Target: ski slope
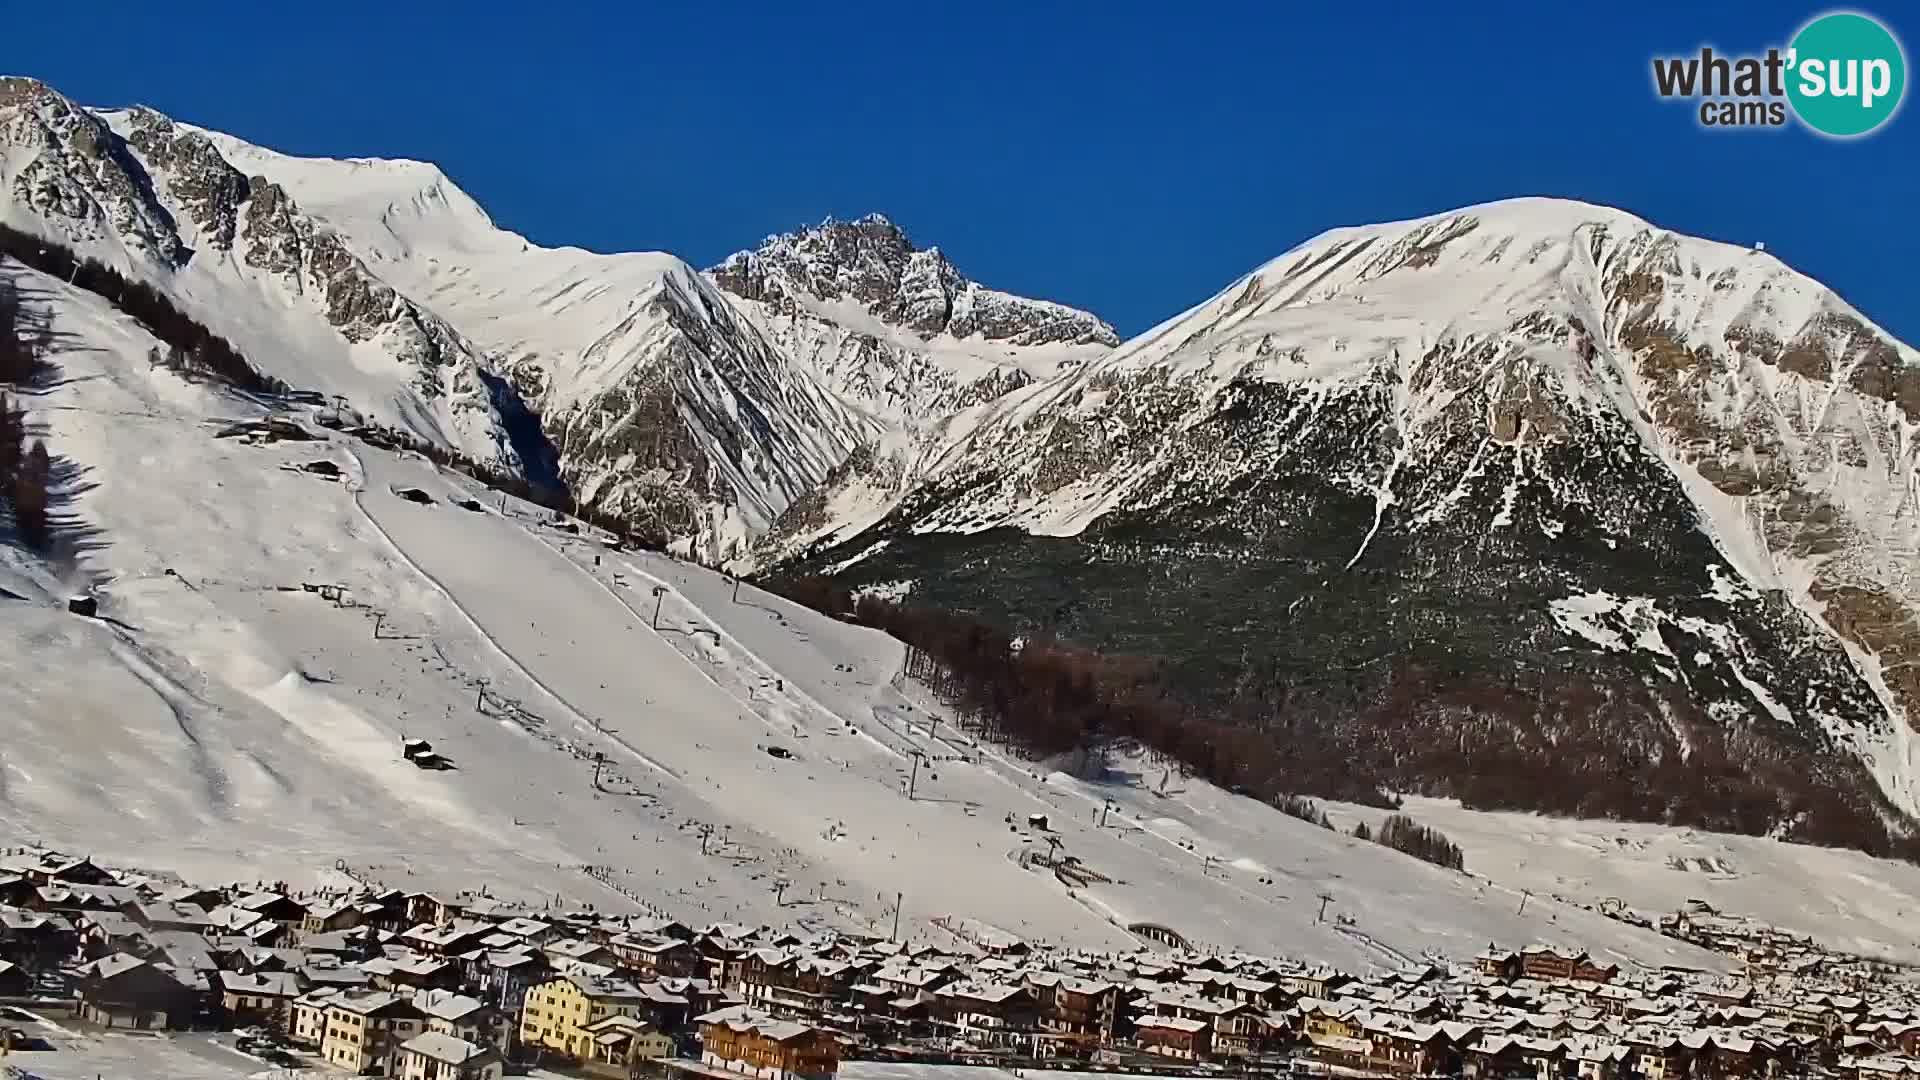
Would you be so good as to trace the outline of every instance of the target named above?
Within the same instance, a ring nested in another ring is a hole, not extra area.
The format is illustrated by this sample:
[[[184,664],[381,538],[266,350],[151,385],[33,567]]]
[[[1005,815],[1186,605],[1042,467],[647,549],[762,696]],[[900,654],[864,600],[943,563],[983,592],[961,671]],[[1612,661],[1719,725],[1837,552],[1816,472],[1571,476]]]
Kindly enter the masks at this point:
[[[1164,925],[1199,945],[1327,960],[1360,970],[1437,953],[1463,957],[1493,941],[1573,943],[1627,963],[1724,966],[1719,958],[1543,897],[1517,912],[1518,884],[1453,874],[1191,781],[1156,795],[1157,772],[1137,763],[1092,784],[972,743],[913,684],[894,685],[903,647],[886,636],[816,615],[712,572],[652,554],[618,552],[414,457],[372,449],[315,428],[315,441],[256,444],[216,438],[210,421],[261,415],[265,408],[146,367],[150,338],[95,298],[29,273],[22,284],[55,318],[59,380],[26,402],[72,484],[67,508],[87,524],[76,563],[64,574],[0,548],[0,710],[11,736],[0,749],[0,830],[108,860],[211,880],[336,878],[341,871],[402,885],[659,910],[693,922],[727,920],[887,930],[900,897],[902,934],[952,944],[951,927],[986,926],[1049,942],[1108,947],[1138,944],[1127,925]],[[1053,845],[1024,822],[1044,812],[1061,850],[1104,878],[1078,888],[1030,860]],[[399,759],[401,738],[428,738],[457,768],[422,772]],[[106,619],[82,620],[63,611],[66,590],[94,586]],[[297,470],[323,458],[343,471],[338,482]]]

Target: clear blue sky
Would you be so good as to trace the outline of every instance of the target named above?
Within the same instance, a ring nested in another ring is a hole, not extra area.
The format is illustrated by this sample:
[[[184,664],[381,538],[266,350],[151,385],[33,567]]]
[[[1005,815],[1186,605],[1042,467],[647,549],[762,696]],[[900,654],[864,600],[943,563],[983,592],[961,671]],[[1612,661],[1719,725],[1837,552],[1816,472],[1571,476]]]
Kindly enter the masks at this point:
[[[879,209],[989,285],[1089,307],[1131,333],[1206,297],[1243,271],[1327,227],[1399,218],[1507,196],[1547,193],[1619,205],[1670,228],[1746,244],[1758,239],[1910,342],[1920,340],[1920,108],[1911,104],[1879,135],[1845,144],[1797,131],[1714,133],[1696,128],[1688,107],[1654,100],[1650,56],[1782,44],[1820,6],[1759,3],[1424,5],[1225,3],[906,2],[793,5],[606,3],[156,4],[10,4],[1,20],[0,69],[42,77],[85,103],[141,103],[290,153],[416,157],[436,161],[502,223],[543,243],[672,251],[701,266],[796,225]],[[1920,17],[1884,0],[1871,7],[1920,55]]]

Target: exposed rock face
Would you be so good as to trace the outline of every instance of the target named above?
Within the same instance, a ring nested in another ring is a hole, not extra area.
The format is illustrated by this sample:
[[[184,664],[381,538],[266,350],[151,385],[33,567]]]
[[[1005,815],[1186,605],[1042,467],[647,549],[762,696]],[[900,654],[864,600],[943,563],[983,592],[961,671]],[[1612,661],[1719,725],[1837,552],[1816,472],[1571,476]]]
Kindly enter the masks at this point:
[[[539,407],[545,429],[560,455],[561,474],[577,497],[626,521],[634,531],[711,558],[731,558],[793,502],[807,493],[873,429],[773,347],[699,275],[682,265],[653,279],[625,317],[576,355],[523,358],[514,365],[514,379]]]
[[[375,275],[339,234],[302,212],[285,190],[259,176],[249,178],[227,161],[211,137],[143,107],[103,116],[86,111],[37,81],[0,78],[0,142],[9,197],[0,216],[19,226],[49,235],[171,293],[182,276],[197,276],[228,300],[204,304],[195,314],[217,333],[232,334],[239,302],[251,302],[269,280],[278,292],[304,301],[346,345],[375,349],[408,370],[420,406],[404,405],[389,418],[400,423],[432,416],[436,423],[414,423],[415,433],[510,470],[519,466],[518,455],[505,433],[500,410],[517,406],[495,398],[512,390],[488,384],[485,362],[453,329]],[[202,289],[184,290],[188,304]],[[255,357],[271,366],[276,356]]]
[[[912,582],[915,601],[979,611],[1105,647],[1167,656],[1190,692],[1277,722],[1333,726],[1353,765],[1385,783],[1497,804],[1663,818],[1883,846],[1920,810],[1920,783],[1897,726],[1920,720],[1919,442],[1908,395],[1920,361],[1823,289],[1765,255],[1680,237],[1607,209],[1533,199],[1398,225],[1335,231],[1262,268],[1180,322],[994,402],[893,504],[892,514],[791,567],[851,566],[856,583]],[[1492,783],[1509,766],[1533,780]]]
[[[1056,304],[993,292],[963,277],[937,248],[916,249],[901,229],[881,215],[872,214],[851,222],[829,220],[814,228],[770,238],[755,251],[736,253],[710,273],[727,292],[765,304],[779,314],[793,314],[807,301],[854,300],[883,321],[926,337],[945,333],[957,338],[979,337],[1019,345],[1058,343],[1113,346],[1119,341],[1111,327],[1092,315]]]
[[[1119,340],[1111,327],[1090,314],[1060,305],[996,292],[964,277],[937,249],[916,249],[901,229],[877,213],[851,222],[831,220],[798,232],[771,237],[753,251],[737,253],[708,273],[715,283],[738,299],[774,345],[806,366],[844,398],[896,426],[918,428],[1106,351]]]
[[[157,174],[165,178],[169,194],[197,229],[201,241],[222,252],[232,249],[240,206],[250,194],[246,179],[220,155],[203,133],[178,130],[170,119],[143,107],[130,112],[130,130],[126,140]]]
[[[877,214],[849,222],[829,220],[819,226],[769,238],[753,251],[736,254],[708,273],[716,285],[730,293],[772,346],[797,362],[837,396],[878,422],[879,438],[862,438],[864,467],[834,469],[824,490],[800,503],[755,545],[755,560],[770,561],[851,523],[846,514],[894,498],[914,474],[928,432],[960,413],[1107,353],[1119,340],[1110,326],[1085,311],[990,290],[966,278],[936,249],[917,249],[898,226]]]
[[[433,398],[448,393],[448,372],[457,379],[480,362],[454,329],[373,275],[340,235],[303,214],[285,189],[257,175],[248,182],[245,225],[247,262],[274,276],[293,293],[312,295],[341,336],[356,344],[381,340],[396,358],[415,367],[422,392]]]
[[[0,154],[8,164],[8,203],[46,221],[64,237],[85,244],[117,239],[132,250],[169,265],[183,258],[184,250],[170,214],[156,197],[142,169],[105,122],[34,79],[0,77]]]

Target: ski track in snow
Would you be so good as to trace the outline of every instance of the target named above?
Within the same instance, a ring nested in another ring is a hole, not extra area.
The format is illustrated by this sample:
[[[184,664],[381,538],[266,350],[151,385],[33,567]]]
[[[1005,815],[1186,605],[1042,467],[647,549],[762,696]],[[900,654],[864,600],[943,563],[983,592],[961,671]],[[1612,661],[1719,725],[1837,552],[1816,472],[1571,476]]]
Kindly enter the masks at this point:
[[[433,586],[488,645],[520,674],[540,689],[556,705],[565,710],[578,723],[599,732],[601,728],[534,674],[481,625],[467,609],[461,606],[451,591],[439,578],[423,567],[400,546],[380,523],[379,519],[368,511],[364,499],[367,471],[365,455],[359,447],[350,447],[349,452],[358,466],[363,484],[353,492],[354,503],[362,516],[396,555],[415,573]],[[679,774],[623,740],[606,735],[646,767],[677,781],[684,779]]]

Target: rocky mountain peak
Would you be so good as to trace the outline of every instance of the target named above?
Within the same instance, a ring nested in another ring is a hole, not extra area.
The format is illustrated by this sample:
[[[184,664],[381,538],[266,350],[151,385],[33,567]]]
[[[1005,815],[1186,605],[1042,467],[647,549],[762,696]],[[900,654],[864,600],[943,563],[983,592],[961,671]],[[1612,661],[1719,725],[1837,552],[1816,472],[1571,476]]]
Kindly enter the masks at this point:
[[[0,176],[6,183],[0,217],[9,206],[55,226],[56,230],[80,245],[114,243],[169,264],[184,259],[185,249],[171,216],[145,182],[145,172],[105,121],[36,79],[0,76]]]
[[[903,229],[882,214],[871,213],[850,222],[827,217],[819,225],[767,238],[757,249],[736,253],[709,272],[717,283],[729,292],[784,315],[850,300],[883,322],[925,338],[947,334],[957,338],[978,337],[1018,345],[1057,343],[1116,345],[1119,337],[1107,323],[1088,313],[1045,301],[1033,300],[990,290],[965,277],[937,247],[917,248]]]
[[[455,330],[379,277],[336,231],[303,210],[282,186],[236,167],[213,135],[144,106],[95,112],[33,79],[0,77],[0,221],[64,244],[185,300],[191,313],[238,345],[272,373],[310,389],[309,376],[334,377],[338,369],[321,359],[351,349],[386,356],[407,379],[399,393],[393,419],[417,418],[424,437],[444,439],[471,455],[510,468],[517,465],[478,355]],[[256,305],[264,290],[287,306],[281,317],[313,318],[300,338],[312,348],[286,349],[287,336],[235,314]]]

